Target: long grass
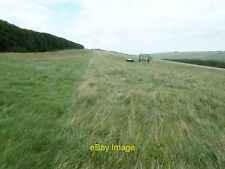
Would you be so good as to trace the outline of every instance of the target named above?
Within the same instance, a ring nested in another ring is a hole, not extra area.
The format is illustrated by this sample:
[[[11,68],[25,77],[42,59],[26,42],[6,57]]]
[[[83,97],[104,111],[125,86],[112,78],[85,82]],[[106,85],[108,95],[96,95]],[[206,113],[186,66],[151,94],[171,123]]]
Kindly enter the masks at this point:
[[[149,64],[127,63],[123,57],[98,51],[79,50],[77,51],[66,51],[50,53],[26,54],[0,54],[0,168],[20,168],[27,169],[34,168],[70,169],[74,168],[129,169],[136,168],[140,169],[159,168],[190,169],[195,168],[202,169],[223,168],[225,164],[225,71],[207,69],[154,61]],[[105,144],[136,144],[136,151],[131,153],[119,152],[90,152],[89,146],[96,143]]]

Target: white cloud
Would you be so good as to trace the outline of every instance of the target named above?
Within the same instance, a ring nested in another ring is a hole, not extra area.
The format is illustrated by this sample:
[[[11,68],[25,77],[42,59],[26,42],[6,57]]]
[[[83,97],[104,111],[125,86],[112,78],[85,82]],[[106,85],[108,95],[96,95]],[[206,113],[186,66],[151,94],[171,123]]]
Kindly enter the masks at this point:
[[[131,53],[164,51],[183,50],[224,50],[225,36],[225,2],[222,0],[145,0],[32,0],[20,0],[19,5],[17,0],[0,0],[0,15],[2,19],[7,19],[18,25],[41,31],[45,31],[59,35],[73,40],[82,43],[89,48],[100,48],[112,50],[116,50]],[[71,21],[65,25],[58,25],[52,24],[52,19],[57,17],[57,12],[50,8],[50,5],[62,3],[80,3],[80,12],[70,16]]]
[[[157,51],[180,50],[200,50],[223,49],[225,30],[225,25],[223,22],[225,15],[225,2],[219,0],[215,1],[205,0],[167,0],[112,0],[114,1],[97,0],[93,1],[89,0],[82,0],[83,12],[80,16],[80,20],[76,22],[75,26],[78,31],[77,37],[81,36],[89,47],[102,47],[102,48],[118,50],[132,53]]]
[[[33,29],[41,31],[47,29],[46,23],[47,23],[51,16],[51,11],[47,8],[41,4],[26,0],[20,0],[19,2],[15,0],[9,0],[5,1],[0,1],[0,18],[8,21],[19,26],[25,27],[26,28]]]

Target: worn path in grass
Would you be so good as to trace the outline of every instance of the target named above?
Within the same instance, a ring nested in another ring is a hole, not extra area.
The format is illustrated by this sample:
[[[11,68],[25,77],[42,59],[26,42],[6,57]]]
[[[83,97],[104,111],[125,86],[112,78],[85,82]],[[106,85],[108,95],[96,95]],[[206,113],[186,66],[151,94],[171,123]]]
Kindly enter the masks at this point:
[[[0,54],[0,62],[0,147],[0,168],[47,169],[71,169],[75,168],[88,169],[130,169],[134,168],[143,169],[155,168],[170,169],[191,169],[195,168],[202,169],[223,168],[225,164],[225,93],[225,76],[223,71],[212,70],[186,66],[158,61],[154,61],[150,64],[127,63],[122,55],[92,50],[74,50],[49,53],[25,54]],[[111,144],[135,144],[137,150],[133,153],[100,152],[94,153],[89,151],[89,146],[94,143]]]

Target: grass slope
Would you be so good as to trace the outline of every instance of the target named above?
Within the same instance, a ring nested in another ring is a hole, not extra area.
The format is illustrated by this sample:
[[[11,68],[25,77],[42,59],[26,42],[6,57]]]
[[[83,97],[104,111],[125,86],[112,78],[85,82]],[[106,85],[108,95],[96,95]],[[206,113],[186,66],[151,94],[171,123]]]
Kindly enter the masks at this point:
[[[12,168],[35,169],[44,168],[48,169],[97,168],[113,169],[150,168],[183,168],[187,169],[197,168],[202,169],[223,168],[225,164],[225,97],[224,90],[225,80],[224,71],[212,70],[154,61],[149,65],[134,63],[126,63],[122,57],[98,51],[80,50],[76,51],[66,51],[50,53],[24,54],[0,54],[0,163],[0,168]],[[111,152],[105,153],[92,153],[88,150],[91,143],[113,144],[136,144],[136,153]]]

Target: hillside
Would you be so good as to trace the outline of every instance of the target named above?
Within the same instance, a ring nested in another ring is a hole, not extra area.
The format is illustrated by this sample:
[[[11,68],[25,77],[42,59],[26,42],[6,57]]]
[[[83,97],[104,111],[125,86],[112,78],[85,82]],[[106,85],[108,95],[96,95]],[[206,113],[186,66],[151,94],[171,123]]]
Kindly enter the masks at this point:
[[[147,169],[151,168],[166,169],[170,168],[175,169],[222,169],[225,164],[225,101],[224,88],[225,80],[224,71],[193,67],[154,60],[149,64],[127,63],[122,55],[117,55],[110,53],[92,50],[65,50],[67,51],[22,54],[16,53],[0,53],[0,164],[0,168],[47,169],[87,169]],[[123,145],[128,144],[135,145],[135,152],[108,151],[110,152],[101,151],[95,152],[90,150],[90,146],[96,143],[107,145],[114,144]]]
[[[33,52],[46,51],[50,51],[64,49],[81,49],[85,48],[81,45],[67,40],[50,34],[37,32],[31,30],[23,29],[20,28],[7,22],[0,20],[0,52]]]

